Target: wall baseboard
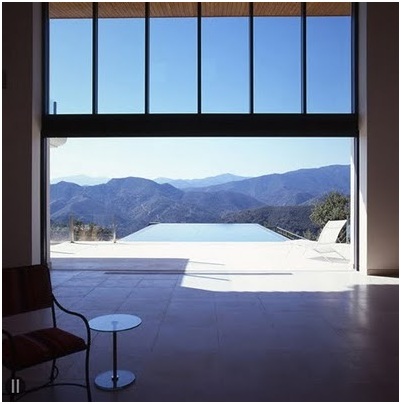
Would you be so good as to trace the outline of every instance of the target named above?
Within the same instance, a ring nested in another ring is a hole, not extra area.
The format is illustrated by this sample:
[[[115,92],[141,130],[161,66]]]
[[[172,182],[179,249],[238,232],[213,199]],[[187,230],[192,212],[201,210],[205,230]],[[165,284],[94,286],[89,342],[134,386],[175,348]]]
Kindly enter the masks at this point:
[[[394,277],[398,278],[399,276],[399,270],[398,268],[396,269],[384,269],[386,270],[380,269],[368,269],[367,274],[368,275],[379,276],[390,277]]]

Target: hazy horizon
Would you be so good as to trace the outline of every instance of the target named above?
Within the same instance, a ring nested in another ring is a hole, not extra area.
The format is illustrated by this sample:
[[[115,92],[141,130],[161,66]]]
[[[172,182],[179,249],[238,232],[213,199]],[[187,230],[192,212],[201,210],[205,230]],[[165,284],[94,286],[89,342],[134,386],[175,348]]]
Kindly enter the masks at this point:
[[[138,177],[152,179],[163,177],[173,179],[199,179],[217,176],[226,173],[246,177],[254,177],[277,173],[279,174],[305,168],[314,168],[337,164],[344,165],[350,164],[352,139],[348,138],[256,138],[252,137],[230,138],[221,137],[211,138],[186,138],[69,138],[65,144],[57,148],[50,148],[50,179],[54,179],[79,175],[108,178]]]
[[[59,177],[50,178],[50,183],[53,184],[64,181],[68,179],[73,183],[73,179],[79,180],[80,182],[84,181],[93,182],[93,186],[99,183],[105,183],[113,179],[118,179],[127,178],[131,177],[142,178],[154,181],[163,179],[175,181],[189,181],[209,179],[227,175],[232,175],[238,177],[242,177],[245,179],[250,178],[254,178],[266,175],[282,174],[303,169],[316,169],[329,166],[336,165],[341,165],[345,166],[350,164],[329,164],[324,166],[303,168],[282,172],[275,172],[269,173],[253,176],[239,175],[227,172],[223,172],[219,174],[211,176],[194,178],[174,178],[163,176],[163,175],[156,177],[151,178],[134,176],[107,177],[103,176],[91,176],[84,174],[80,174],[70,175]],[[86,185],[92,185],[91,183]]]

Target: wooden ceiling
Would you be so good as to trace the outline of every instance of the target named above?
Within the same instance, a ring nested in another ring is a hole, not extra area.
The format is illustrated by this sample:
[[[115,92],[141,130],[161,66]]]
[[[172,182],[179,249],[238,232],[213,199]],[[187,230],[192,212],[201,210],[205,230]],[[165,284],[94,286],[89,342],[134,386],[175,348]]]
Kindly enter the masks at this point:
[[[145,2],[98,2],[98,9],[99,18],[141,18],[145,17]],[[150,2],[150,16],[155,18],[172,17],[197,17],[198,2]],[[249,2],[201,2],[202,13],[202,17],[226,17],[249,16]],[[51,19],[63,19],[92,18],[92,3],[49,2],[49,14]],[[254,2],[254,16],[300,16],[301,3],[287,2]],[[307,16],[347,16],[351,15],[351,3],[347,2],[312,2],[306,4]]]

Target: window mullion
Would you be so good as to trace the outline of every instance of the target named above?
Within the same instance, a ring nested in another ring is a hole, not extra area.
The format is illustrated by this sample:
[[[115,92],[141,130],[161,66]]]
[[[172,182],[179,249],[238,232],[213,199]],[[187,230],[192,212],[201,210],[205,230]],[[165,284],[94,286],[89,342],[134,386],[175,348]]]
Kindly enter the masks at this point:
[[[357,98],[358,90],[358,53],[358,43],[357,39],[358,25],[358,4],[353,1],[351,12],[351,62],[351,113],[358,113],[358,96]]]
[[[92,114],[98,114],[98,3],[92,3],[93,16],[92,20],[93,24],[92,35]]]
[[[197,112],[199,115],[202,111],[202,58],[201,60],[202,54],[202,3],[198,1],[197,8]]]
[[[249,111],[252,115],[254,112],[254,21],[253,2],[250,2],[249,5],[249,61],[250,65],[249,69],[250,79],[250,109]]]
[[[146,1],[145,6],[145,95],[144,106],[145,114],[149,114],[150,96],[150,3]]]
[[[302,1],[301,6],[301,113],[306,114],[307,112],[307,52],[307,45],[306,28],[307,30],[306,23],[307,23],[306,18],[306,3]]]

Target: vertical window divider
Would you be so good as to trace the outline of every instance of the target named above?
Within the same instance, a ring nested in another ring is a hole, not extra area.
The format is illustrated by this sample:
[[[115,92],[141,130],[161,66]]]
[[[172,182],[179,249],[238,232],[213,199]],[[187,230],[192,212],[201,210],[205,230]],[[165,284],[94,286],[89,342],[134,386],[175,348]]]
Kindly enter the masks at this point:
[[[48,232],[48,216],[49,174],[49,157],[48,159],[49,142],[48,138],[42,135],[40,141],[40,233],[41,241],[40,256],[40,260],[41,264],[48,264],[50,257],[50,252],[48,249],[48,239],[50,236]]]
[[[40,147],[40,239],[40,258],[41,264],[47,264],[50,253],[47,248],[47,242],[49,235],[47,229],[47,214],[48,182],[49,175],[48,168],[48,140],[41,132]],[[43,42],[42,55],[42,123],[45,116],[49,114],[50,92],[50,71],[49,73],[50,57],[49,41],[50,33],[49,3],[47,2],[42,4],[42,44]]]
[[[42,35],[43,39],[42,58],[42,116],[49,114],[50,105],[50,90],[49,81],[50,77],[49,72],[50,59],[49,44],[49,34],[50,30],[49,27],[50,23],[49,14],[49,2],[42,3]]]
[[[254,114],[254,5],[252,1],[249,4],[249,53],[250,85],[250,114]]]
[[[301,2],[301,113],[306,115],[307,111],[307,58],[306,60],[307,53],[306,22],[307,24],[306,15],[306,2]]]
[[[358,3],[352,2],[351,5],[351,113],[358,113],[358,52],[358,34],[357,36],[358,28]]]
[[[92,36],[92,114],[98,114],[98,3],[93,1],[92,6],[93,15],[92,22],[93,29]]]
[[[357,114],[359,110],[359,99],[358,94],[359,90],[358,73],[359,68],[358,59],[359,48],[358,35],[358,26],[359,22],[358,15],[358,3],[352,2],[351,5],[351,112]],[[353,144],[353,159],[354,163],[353,172],[355,182],[353,191],[355,196],[354,205],[354,266],[355,271],[359,271],[360,253],[359,242],[360,236],[359,232],[360,222],[359,208],[360,202],[360,194],[358,191],[360,188],[359,165],[359,137],[355,136]]]
[[[354,194],[354,221],[353,225],[354,229],[354,269],[359,271],[360,253],[359,243],[360,235],[359,231],[360,225],[360,214],[359,216],[360,208],[359,210],[360,202],[360,194],[358,190],[360,189],[359,164],[360,157],[359,154],[359,138],[357,135],[353,140],[353,160],[354,164],[353,168],[354,182],[354,186],[351,190]]]
[[[197,6],[197,113],[201,115],[202,109],[202,58],[201,60],[202,52],[202,30],[201,26],[202,18],[202,3],[198,1]]]
[[[145,81],[145,95],[144,104],[145,114],[149,114],[150,98],[150,3],[145,1]]]

